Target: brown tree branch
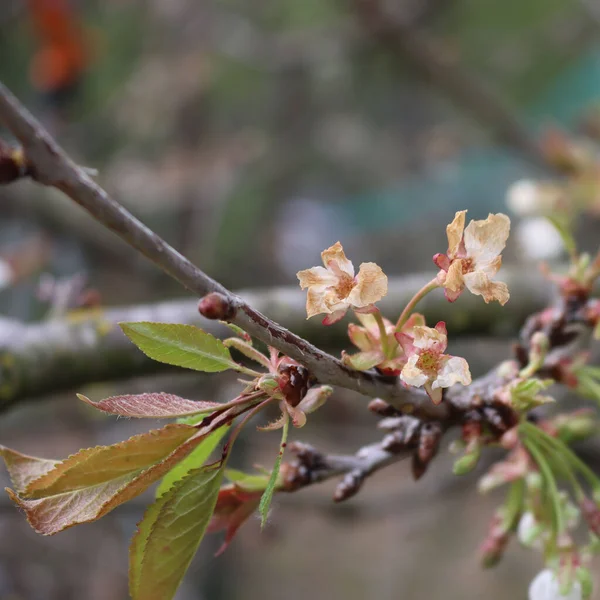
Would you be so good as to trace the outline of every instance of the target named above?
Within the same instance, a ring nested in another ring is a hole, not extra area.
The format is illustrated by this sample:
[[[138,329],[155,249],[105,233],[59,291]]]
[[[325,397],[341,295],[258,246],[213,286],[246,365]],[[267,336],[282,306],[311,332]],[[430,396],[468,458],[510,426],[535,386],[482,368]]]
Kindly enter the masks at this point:
[[[96,220],[144,255],[198,297],[214,292],[224,295],[233,308],[233,315],[230,320],[254,337],[275,348],[304,365],[319,381],[353,390],[370,397],[381,396],[398,407],[417,412],[432,418],[446,418],[451,410],[444,403],[434,406],[425,394],[409,391],[397,380],[392,381],[374,372],[359,372],[348,368],[338,360],[263,315],[190,262],[110,197],[107,192],[94,182],[86,172],[72,161],[39,123],[4,85],[0,83],[0,120],[21,143],[32,178],[40,183],[60,190],[91,214]]]
[[[124,321],[152,321],[195,324],[217,336],[231,335],[230,331],[219,323],[200,317],[195,299],[183,299],[153,304],[78,311],[65,316],[34,323],[23,323],[8,319],[0,319],[0,410],[7,410],[26,400],[31,400],[91,383],[104,382],[162,372],[173,367],[147,359],[123,334],[117,324]],[[464,295],[457,304],[449,304],[442,293],[429,295],[422,307],[429,322],[446,321],[452,324],[452,334],[491,333],[516,334],[526,317],[548,305],[552,288],[540,277],[532,277],[517,270],[506,270],[503,275],[513,293],[512,310],[502,310],[499,306],[485,305],[478,297]],[[344,325],[324,328],[318,319],[306,320],[305,295],[297,286],[243,291],[238,293],[248,304],[267,314],[287,328],[327,348],[341,348],[349,345]],[[424,274],[390,279],[388,295],[380,304],[385,314],[396,314],[429,278]]]

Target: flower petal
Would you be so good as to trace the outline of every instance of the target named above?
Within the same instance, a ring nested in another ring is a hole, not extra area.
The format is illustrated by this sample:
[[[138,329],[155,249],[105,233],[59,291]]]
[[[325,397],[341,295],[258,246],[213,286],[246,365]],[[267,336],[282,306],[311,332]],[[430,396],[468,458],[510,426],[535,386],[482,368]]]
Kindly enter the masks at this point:
[[[451,264],[446,275],[443,285],[445,289],[451,292],[460,294],[465,285],[462,266],[464,262],[460,259],[456,259]]]
[[[426,350],[442,354],[447,346],[447,336],[440,330],[424,326],[415,326],[412,330],[412,335],[414,339],[413,344],[416,348],[422,351]]]
[[[348,336],[351,342],[360,350],[364,352],[372,350],[374,346],[374,341],[366,329],[355,324],[353,323],[348,325]]]
[[[500,255],[506,244],[510,229],[510,221],[509,217],[500,213],[498,214],[490,214],[486,220],[471,221],[464,231],[464,240],[467,256],[474,260],[476,268],[480,268],[484,265],[491,263],[496,257]]]
[[[297,428],[302,428],[306,424],[307,420],[306,414],[302,410],[297,407],[293,407],[286,403],[286,408],[288,413],[292,420],[292,424]]]
[[[314,287],[309,287],[307,294],[307,300],[306,304],[307,318],[310,318],[318,314],[325,313],[330,313],[331,311],[326,301],[326,295],[321,291]]]
[[[506,304],[510,296],[507,285],[501,282],[492,282],[489,278],[483,271],[475,271],[464,276],[467,288],[475,295],[481,295],[486,303],[496,300],[502,305]]]
[[[361,307],[365,307],[378,301],[387,294],[388,286],[388,278],[377,264],[373,263],[361,263],[359,272],[356,278],[356,283],[352,290],[348,296],[347,300],[352,306]]]
[[[468,363],[464,358],[451,356],[447,356],[442,359],[442,366],[438,373],[436,380],[432,384],[432,388],[446,388],[458,383],[465,385],[469,385],[472,381]]]
[[[453,221],[446,227],[446,231],[448,240],[448,255],[450,258],[454,258],[458,252],[463,236],[465,221],[466,210],[456,212]]]
[[[335,274],[334,274],[326,268],[317,266],[306,270],[299,271],[296,275],[299,280],[301,289],[304,289],[308,287],[319,286],[327,287],[336,285],[338,280]]]
[[[428,377],[415,365],[419,357],[417,354],[413,354],[401,371],[400,377],[403,382],[415,387],[421,387],[428,381]]]
[[[354,277],[354,268],[352,262],[346,257],[340,242],[338,241],[332,246],[322,252],[321,255],[325,267],[329,267],[330,263],[335,263],[340,270],[352,277]]]
[[[442,389],[438,387],[434,388],[431,384],[427,383],[425,385],[425,389],[430,398],[435,405],[437,405],[441,403],[443,395]]]
[[[342,319],[345,315],[348,307],[338,310],[336,310],[330,314],[325,317],[322,322],[323,325],[331,325],[337,322]]]
[[[373,350],[375,351],[361,352],[352,355],[344,354],[341,361],[355,370],[362,371],[370,369],[383,362],[386,359],[381,350]]]

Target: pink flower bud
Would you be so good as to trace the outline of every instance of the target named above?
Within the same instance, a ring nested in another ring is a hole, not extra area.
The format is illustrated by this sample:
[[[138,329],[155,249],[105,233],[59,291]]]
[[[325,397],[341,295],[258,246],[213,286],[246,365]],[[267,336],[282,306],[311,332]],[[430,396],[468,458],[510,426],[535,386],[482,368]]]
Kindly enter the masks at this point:
[[[214,292],[209,294],[200,300],[198,306],[198,310],[201,315],[208,319],[215,320],[229,321],[234,317],[236,310],[232,300],[223,294],[216,292]]]

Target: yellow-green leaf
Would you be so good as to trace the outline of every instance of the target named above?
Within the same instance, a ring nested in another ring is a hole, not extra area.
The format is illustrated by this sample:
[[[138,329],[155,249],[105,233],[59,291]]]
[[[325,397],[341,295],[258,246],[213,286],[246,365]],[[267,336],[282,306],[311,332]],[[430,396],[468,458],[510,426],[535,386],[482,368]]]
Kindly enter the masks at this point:
[[[217,464],[189,471],[188,475],[178,481],[149,507],[140,523],[130,546],[130,593],[133,600],[171,600],[203,538],[215,508],[221,483],[223,471]]]
[[[191,471],[200,467],[205,463],[224,435],[229,430],[229,426],[223,426],[210,434],[195,448],[193,452],[166,474],[157,489],[156,494],[157,498],[164,494],[173,486],[175,482],[184,477]]]
[[[228,349],[220,340],[198,328],[191,325],[162,323],[141,322],[137,323],[121,323],[120,326],[129,339],[149,357],[157,361],[185,368],[208,372],[217,372],[232,369],[238,370],[239,366],[233,360]]]
[[[270,506],[278,479],[282,460],[286,444],[289,428],[289,423],[290,419],[286,418],[284,423],[279,451],[266,488],[260,500],[259,507],[259,511],[261,515],[261,527],[265,526]]]
[[[129,473],[141,471],[166,457],[185,441],[198,433],[198,429],[190,425],[170,424],[163,428],[136,435],[122,442],[109,446],[99,446],[82,450],[56,465],[54,468],[28,484],[23,495],[32,498],[37,498],[77,490],[111,481]]]

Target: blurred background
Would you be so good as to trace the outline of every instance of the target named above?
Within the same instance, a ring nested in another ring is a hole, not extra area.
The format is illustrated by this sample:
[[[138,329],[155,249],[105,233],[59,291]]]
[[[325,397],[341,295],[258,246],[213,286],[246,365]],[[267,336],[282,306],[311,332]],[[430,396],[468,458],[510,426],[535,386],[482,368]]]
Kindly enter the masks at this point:
[[[318,264],[320,251],[340,239],[353,262],[377,261],[391,277],[428,270],[433,253],[447,249],[444,229],[456,210],[468,208],[473,219],[504,209],[507,186],[520,178],[557,176],[537,142],[546,127],[579,128],[600,97],[600,0],[1,0],[0,5],[0,78],[35,113],[77,161],[98,171],[97,181],[162,237],[233,290],[295,284],[295,271]],[[502,563],[493,571],[480,571],[476,551],[500,497],[480,498],[475,489],[476,476],[458,480],[450,476],[449,459],[442,454],[422,481],[414,485],[407,464],[395,465],[374,477],[357,497],[341,507],[330,504],[333,482],[276,500],[270,526],[260,535],[258,519],[247,524],[222,558],[213,558],[219,535],[206,539],[187,576],[177,599],[347,599],[443,598],[447,600],[525,598],[528,583],[541,566],[540,558],[512,543]],[[75,306],[139,305],[184,297],[186,292],[104,230],[66,198],[27,182],[0,189],[0,255],[7,264],[19,264],[19,277],[0,291],[3,324],[39,322]],[[118,509],[100,521],[50,538],[37,537],[5,496],[0,499],[0,600],[117,599],[127,598],[127,543],[151,494]],[[28,454],[59,458],[86,446],[114,442],[149,428],[148,423],[106,418],[77,402],[73,392],[49,395],[37,392],[1,414],[0,442]],[[462,307],[452,354],[465,355],[478,375],[507,355],[530,298],[514,296],[501,322],[496,308],[480,305],[475,323]],[[296,438],[334,452],[351,452],[380,436],[361,399],[340,391]],[[198,399],[226,399],[236,393],[231,378],[170,373],[76,387],[94,399],[120,393],[163,390]],[[254,434],[244,439],[237,467],[273,463],[277,442],[273,434]],[[539,239],[517,234],[506,259],[521,274],[533,274]],[[341,324],[321,334],[320,345],[338,353],[345,329]],[[590,239],[598,234],[592,221]]]

